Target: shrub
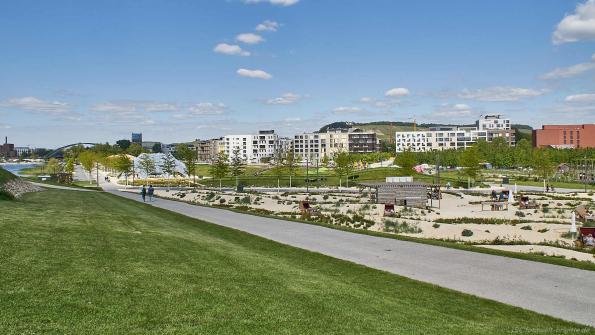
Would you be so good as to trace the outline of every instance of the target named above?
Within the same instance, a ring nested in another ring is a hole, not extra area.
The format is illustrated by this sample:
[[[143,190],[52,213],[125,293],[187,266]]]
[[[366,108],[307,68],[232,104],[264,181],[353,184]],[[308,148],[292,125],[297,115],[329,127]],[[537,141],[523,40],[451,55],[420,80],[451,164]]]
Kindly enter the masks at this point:
[[[227,201],[223,198],[220,198],[219,200],[220,204],[223,204]]]
[[[539,233],[544,233],[549,231],[549,229],[545,228],[538,230]]]
[[[521,217],[525,217],[525,213],[521,211],[516,211],[515,214],[516,216]]]
[[[523,226],[519,229],[526,230],[532,230],[532,227],[529,225],[525,225],[527,226]]]
[[[328,200],[329,198],[330,197],[326,194],[324,195],[323,196],[323,200]]]
[[[440,227],[440,224],[436,223],[435,222],[432,226],[432,227],[437,229],[438,228]]]
[[[467,237],[473,236],[474,232],[468,229],[464,229],[461,234],[462,236]]]

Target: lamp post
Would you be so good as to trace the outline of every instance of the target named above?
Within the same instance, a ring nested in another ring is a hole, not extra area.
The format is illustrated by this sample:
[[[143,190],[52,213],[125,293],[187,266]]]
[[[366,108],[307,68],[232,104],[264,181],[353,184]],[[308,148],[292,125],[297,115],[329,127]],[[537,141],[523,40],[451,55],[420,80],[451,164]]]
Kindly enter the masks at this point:
[[[310,154],[306,155],[306,192],[309,193],[309,155]]]

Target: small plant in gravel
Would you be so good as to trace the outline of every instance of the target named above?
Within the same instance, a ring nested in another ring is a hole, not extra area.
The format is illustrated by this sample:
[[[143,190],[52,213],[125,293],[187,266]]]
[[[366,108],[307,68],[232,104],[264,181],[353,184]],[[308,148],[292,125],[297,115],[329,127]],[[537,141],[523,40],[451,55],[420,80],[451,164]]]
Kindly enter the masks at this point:
[[[227,201],[223,198],[220,198],[219,201],[220,204],[223,204]]]
[[[461,233],[461,235],[465,237],[469,237],[473,236],[474,232],[468,229],[464,229]]]
[[[532,230],[532,227],[530,225],[526,225],[524,226],[523,226],[519,229],[526,230]]]
[[[545,228],[541,229],[539,229],[538,232],[541,233],[545,233],[549,231],[549,229]]]
[[[440,224],[436,223],[435,222],[432,226],[432,227],[437,229],[438,228],[440,227]]]

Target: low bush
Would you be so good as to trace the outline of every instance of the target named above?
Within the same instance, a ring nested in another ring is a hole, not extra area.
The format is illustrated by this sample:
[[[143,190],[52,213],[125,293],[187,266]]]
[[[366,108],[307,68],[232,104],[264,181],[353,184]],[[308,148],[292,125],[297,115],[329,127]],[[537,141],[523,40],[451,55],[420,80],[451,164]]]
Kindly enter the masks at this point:
[[[465,237],[469,237],[473,236],[474,232],[468,229],[464,229],[461,234],[461,235]]]
[[[529,225],[525,225],[527,226],[523,226],[519,229],[526,230],[532,230],[532,227]]]
[[[432,227],[437,229],[438,228],[440,227],[440,224],[436,223],[435,222],[432,226]]]

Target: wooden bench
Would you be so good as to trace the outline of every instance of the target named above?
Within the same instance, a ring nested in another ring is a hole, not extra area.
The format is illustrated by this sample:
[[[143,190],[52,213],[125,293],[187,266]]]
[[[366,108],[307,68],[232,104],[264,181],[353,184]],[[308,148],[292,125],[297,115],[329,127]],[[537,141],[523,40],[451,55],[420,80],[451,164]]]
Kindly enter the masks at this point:
[[[577,206],[575,212],[576,212],[577,220],[581,222],[594,221],[595,221],[595,215],[591,214],[588,209],[585,206],[581,205]]]
[[[482,211],[484,211],[484,207],[485,205],[489,205],[491,211],[495,211],[508,210],[508,201],[485,201],[481,202],[482,207]]]
[[[521,196],[519,203],[519,209],[537,209],[539,206],[535,200],[529,200],[529,197],[527,196]]]
[[[393,204],[385,204],[384,207],[384,216],[389,216],[389,217],[394,215],[395,213],[395,205]]]

